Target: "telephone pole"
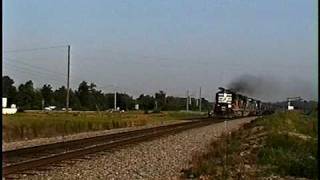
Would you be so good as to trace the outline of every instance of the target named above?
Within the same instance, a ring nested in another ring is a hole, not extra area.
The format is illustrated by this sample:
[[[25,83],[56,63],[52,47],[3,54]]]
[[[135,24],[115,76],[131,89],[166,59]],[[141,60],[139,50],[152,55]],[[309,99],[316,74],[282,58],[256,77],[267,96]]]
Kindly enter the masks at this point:
[[[201,113],[201,88],[200,86],[199,97],[199,110]]]
[[[42,99],[42,110],[44,110],[44,103],[45,103],[44,99]]]
[[[115,90],[114,95],[114,108],[115,112],[117,109],[116,98],[116,94],[117,92]]]
[[[67,90],[66,105],[66,112],[70,111],[69,110],[69,88],[70,74],[70,45],[66,46],[68,47],[68,63],[67,78]]]
[[[186,108],[187,113],[189,110],[189,90],[187,90],[187,95]]]
[[[157,112],[158,109],[158,105],[156,100],[155,102],[155,109]]]

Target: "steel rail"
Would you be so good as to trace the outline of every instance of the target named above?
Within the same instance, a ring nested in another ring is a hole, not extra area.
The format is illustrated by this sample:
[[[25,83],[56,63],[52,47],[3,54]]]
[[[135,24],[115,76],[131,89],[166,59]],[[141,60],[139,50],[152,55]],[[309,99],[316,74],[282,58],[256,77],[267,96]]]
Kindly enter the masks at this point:
[[[190,123],[193,123],[195,121],[189,121],[191,122],[178,123],[166,125],[156,126],[158,127],[147,128],[117,133],[108,134],[104,135],[100,135],[92,137],[85,138],[73,140],[64,141],[53,143],[42,145],[34,146],[23,148],[5,151],[1,153],[5,161],[6,161],[6,159],[16,158],[19,156],[37,153],[39,153],[50,150],[51,149],[59,149],[59,148],[67,150],[77,148],[77,146],[88,146],[92,145],[97,144],[98,141],[103,142],[112,140],[126,136],[133,135],[139,133],[143,133],[155,131],[161,129],[165,127],[172,127],[172,128],[183,125],[186,125]]]
[[[50,164],[54,162],[71,159],[77,157],[101,151],[107,149],[129,144],[136,142],[139,142],[169,134],[174,133],[180,132],[180,131],[196,127],[204,126],[213,123],[212,121],[190,121],[192,122],[180,123],[172,125],[163,126],[138,130],[133,131],[129,133],[126,132],[122,133],[122,137],[128,137],[120,140],[116,141],[101,143],[96,144],[98,145],[93,145],[77,149],[72,150],[62,153],[54,154],[47,156],[16,163],[3,167],[3,173],[5,176],[10,174],[19,173],[25,170],[33,169],[37,167]],[[44,147],[50,147],[49,145]],[[28,148],[27,151],[31,151]],[[111,137],[116,137],[114,136],[108,136]]]

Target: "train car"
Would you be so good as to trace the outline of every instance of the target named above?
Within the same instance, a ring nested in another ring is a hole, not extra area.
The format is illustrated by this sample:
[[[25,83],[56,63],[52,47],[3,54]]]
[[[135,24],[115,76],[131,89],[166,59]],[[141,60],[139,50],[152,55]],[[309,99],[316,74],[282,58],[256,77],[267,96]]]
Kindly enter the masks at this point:
[[[242,117],[252,115],[259,115],[261,112],[261,101],[246,97],[246,96],[239,94],[234,91],[223,88],[220,87],[218,92],[216,93],[216,97],[215,99],[216,101],[213,113],[215,117],[225,118]]]

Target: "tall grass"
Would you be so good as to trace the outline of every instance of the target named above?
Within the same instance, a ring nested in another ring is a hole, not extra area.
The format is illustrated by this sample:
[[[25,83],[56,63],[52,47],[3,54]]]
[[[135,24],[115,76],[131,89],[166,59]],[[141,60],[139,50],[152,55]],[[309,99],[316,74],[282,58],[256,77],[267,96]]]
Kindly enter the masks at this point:
[[[313,137],[317,137],[318,131],[318,129],[317,112],[314,112],[309,115],[307,115],[297,112],[280,112],[269,116],[265,118],[259,119],[258,124],[258,125],[262,125],[267,128],[268,131],[271,131],[275,133],[278,132],[291,132],[298,133],[306,135]]]
[[[290,176],[312,178],[317,178],[317,141],[307,141],[299,139],[289,136],[277,134],[272,134],[267,138],[267,142],[265,147],[260,150],[259,155],[259,163],[263,165],[271,165],[271,168],[265,173],[274,173],[278,174],[282,176]]]
[[[260,150],[258,155],[259,159],[258,163],[262,165],[268,165],[271,167],[264,173],[274,173],[283,176],[305,177],[308,178],[317,179],[318,172],[317,163],[318,156],[317,151],[318,144],[317,137],[318,130],[317,125],[317,114],[315,113],[308,115],[304,115],[297,112],[286,112],[284,113],[279,113],[263,120],[263,121],[258,122],[268,128],[269,135],[266,140],[266,145]],[[298,134],[300,136],[292,136],[291,132]]]
[[[268,176],[272,174],[284,177],[290,176],[317,179],[318,173],[317,162],[318,156],[317,152],[318,138],[318,128],[317,111],[307,115],[297,112],[280,112],[275,114],[259,118],[253,123],[246,126],[241,130],[233,133],[229,136],[223,135],[218,141],[213,141],[208,148],[206,153],[193,155],[192,163],[192,167],[183,174],[188,177],[208,176],[212,179],[216,179],[235,178],[238,174],[247,178],[257,179],[258,176]],[[257,167],[257,171],[247,172],[242,169],[244,162],[252,167]],[[264,134],[261,138],[263,139],[251,138],[258,134],[253,129],[258,126],[264,128],[258,132]],[[241,157],[240,154],[249,150],[252,149],[248,155]],[[256,149],[252,145],[248,146],[251,143],[263,146]],[[224,165],[225,161],[227,166]]]
[[[194,114],[189,114],[177,112],[169,112],[150,114],[145,114],[142,112],[110,113],[103,112],[79,113],[60,113],[48,112],[46,113],[19,113],[12,115],[3,115],[3,140],[6,142],[43,137],[63,136],[76,133],[92,131],[113,129],[118,128],[147,125],[145,124],[159,124],[165,121],[177,120],[187,118],[191,118],[195,116]]]

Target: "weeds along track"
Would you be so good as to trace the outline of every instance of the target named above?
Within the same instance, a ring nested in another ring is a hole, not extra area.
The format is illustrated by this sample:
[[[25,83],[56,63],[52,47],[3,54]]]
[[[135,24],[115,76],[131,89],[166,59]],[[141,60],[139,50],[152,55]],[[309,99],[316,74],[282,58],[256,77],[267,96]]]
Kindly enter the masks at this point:
[[[3,175],[7,176],[11,174],[17,174],[22,173],[27,170],[35,169],[38,167],[42,167],[53,163],[57,163],[61,161],[76,158],[108,149],[139,142],[150,140],[158,137],[176,133],[189,129],[208,125],[214,123],[221,122],[224,120],[201,119],[186,122],[143,129],[130,131],[87,138],[44,145],[24,148],[2,152],[3,161],[2,163]]]

